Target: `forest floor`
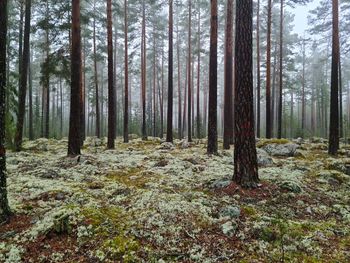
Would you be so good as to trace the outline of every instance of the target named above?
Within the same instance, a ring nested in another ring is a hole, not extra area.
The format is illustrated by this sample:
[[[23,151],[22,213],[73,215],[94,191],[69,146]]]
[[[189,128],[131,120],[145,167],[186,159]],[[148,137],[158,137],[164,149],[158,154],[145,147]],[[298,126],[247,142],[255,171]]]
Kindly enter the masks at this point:
[[[94,138],[88,138],[83,149],[83,155],[77,158],[66,158],[67,140],[40,140],[24,142],[24,151],[19,153],[9,152],[7,160],[9,201],[14,214],[9,224],[0,226],[0,262],[254,262],[350,262],[350,146],[342,144],[339,156],[334,158],[328,156],[326,140],[316,138],[304,141],[300,139],[292,142],[284,140],[263,140],[258,142],[260,186],[254,190],[243,190],[231,182],[233,171],[233,149],[226,151],[220,149],[218,156],[206,156],[206,140],[200,140],[190,144],[184,141],[175,141],[174,145],[152,138],[144,142],[137,138],[124,145],[118,138],[115,150],[106,150],[105,142]]]

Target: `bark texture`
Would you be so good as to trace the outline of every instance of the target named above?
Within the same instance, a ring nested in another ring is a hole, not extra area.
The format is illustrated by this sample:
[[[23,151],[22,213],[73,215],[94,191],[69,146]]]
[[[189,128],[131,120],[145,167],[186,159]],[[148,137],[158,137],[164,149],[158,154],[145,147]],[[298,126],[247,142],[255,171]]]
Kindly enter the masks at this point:
[[[252,0],[237,0],[236,5],[237,14],[236,15],[236,29],[235,52],[236,56],[235,63],[235,85],[236,89],[235,104],[235,140],[234,163],[234,174],[233,178],[235,182],[243,187],[252,188],[257,187],[258,181],[258,174],[257,155],[255,142],[254,121],[253,92],[253,78],[252,49],[252,15],[253,9]]]

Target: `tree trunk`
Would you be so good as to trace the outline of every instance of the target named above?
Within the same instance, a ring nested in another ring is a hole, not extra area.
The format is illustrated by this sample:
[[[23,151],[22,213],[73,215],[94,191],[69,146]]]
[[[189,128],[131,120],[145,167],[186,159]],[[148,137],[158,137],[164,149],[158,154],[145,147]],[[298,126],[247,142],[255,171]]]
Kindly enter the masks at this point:
[[[208,126],[208,137],[207,154],[217,154],[218,147],[217,136],[217,75],[217,43],[218,35],[217,31],[218,29],[217,4],[217,0],[211,0],[211,17],[210,40],[210,52],[209,75],[209,103]]]
[[[125,79],[124,83],[125,87],[124,102],[124,137],[124,143],[128,143],[129,141],[128,135],[129,131],[128,132],[129,118],[129,108],[128,103],[129,105],[129,101],[128,94],[129,96],[128,83],[128,34],[127,13],[127,0],[124,0],[124,27],[125,27],[124,31],[125,37],[124,41],[125,47],[125,55],[124,59],[125,67]]]
[[[340,56],[339,57],[339,137],[342,138],[343,136],[343,95],[342,76],[342,68]]]
[[[108,56],[108,136],[107,149],[115,149],[115,100],[114,84],[114,80],[113,47],[113,42],[112,19],[112,7],[111,0],[107,0],[107,26]]]
[[[225,84],[224,107],[224,125],[223,148],[226,149],[230,149],[230,145],[232,144],[233,140],[233,95],[233,0],[227,0],[226,28],[225,47],[225,81],[224,86]]]
[[[68,156],[75,156],[80,155],[81,148],[80,129],[80,113],[82,109],[81,100],[81,80],[82,80],[81,76],[82,72],[81,69],[82,65],[81,56],[81,40],[80,17],[80,0],[72,0],[72,36],[71,59],[71,93],[70,122],[68,144]]]
[[[147,60],[146,53],[146,27],[145,6],[145,0],[143,0],[142,9],[142,31],[141,58],[141,75],[142,81],[141,79],[142,91],[142,138],[143,140],[147,140],[147,135],[146,116],[146,79],[147,75],[146,70],[146,58]]]
[[[339,62],[340,58],[339,43],[339,29],[338,0],[332,0],[333,23],[332,50],[332,60],[331,83],[331,96],[330,117],[329,140],[329,146],[328,153],[331,155],[337,155],[339,147],[339,91],[338,89],[339,83],[338,79],[339,75]]]
[[[279,94],[278,113],[278,126],[277,137],[280,139],[282,136],[282,112],[283,86],[283,37],[284,17],[284,0],[279,0],[281,1],[280,5],[280,44],[279,69]]]
[[[6,96],[6,64],[7,60],[6,56],[7,34],[7,0],[0,0],[0,224],[7,221],[9,219],[11,212],[8,204],[7,191],[6,159],[5,140],[5,132]]]
[[[200,4],[199,2],[198,9],[198,53],[197,72],[197,104],[196,102],[197,110],[197,119],[196,117],[197,125],[196,123],[197,129],[197,139],[200,139],[201,137],[201,123],[200,104],[200,82],[201,58],[201,9]]]
[[[236,0],[236,7],[237,12],[236,17],[236,29],[235,58],[235,86],[236,90],[235,95],[235,139],[234,162],[234,175],[233,180],[242,187],[251,188],[256,188],[259,181],[258,172],[257,155],[255,141],[254,123],[253,90],[253,86],[252,41],[252,19],[253,7],[252,0]]]
[[[173,0],[169,0],[169,41],[168,68],[168,99],[167,120],[167,132],[166,141],[172,143],[173,141],[173,132],[172,128],[173,122]]]
[[[100,110],[99,93],[98,76],[97,65],[97,61],[96,42],[96,16],[95,18],[96,10],[96,1],[94,0],[93,5],[94,12],[93,19],[93,45],[94,65],[94,74],[95,94],[95,100],[96,106],[95,104],[96,110],[96,136],[99,138],[101,138],[100,126],[101,125],[100,116]]]
[[[191,40],[191,33],[192,13],[192,0],[188,0],[189,6],[189,15],[188,34],[188,80],[187,78],[188,84],[188,101],[187,124],[188,142],[192,142],[192,127],[191,123],[192,107],[192,93],[191,80],[192,82],[191,73],[191,63],[192,59]]]
[[[180,58],[180,47],[179,38],[179,34],[178,21],[177,23],[177,55],[178,73],[178,127],[179,139],[181,139],[183,138],[182,127],[182,106],[181,89],[181,77]]]
[[[30,61],[28,70],[29,78],[29,119],[29,140],[33,140],[34,139],[33,120],[33,86],[32,69],[32,65],[31,67],[32,59],[32,52],[30,49]]]
[[[302,132],[303,138],[304,136],[305,125],[306,117],[306,112],[305,93],[305,55],[305,39],[303,39],[303,57],[302,80],[302,119],[302,127],[301,125]],[[312,96],[311,107],[313,107],[313,94]],[[312,117],[312,126],[311,124],[312,128],[314,126],[313,121],[313,116]],[[313,108],[311,111],[313,115],[313,113]]]
[[[267,69],[266,70],[266,138],[271,138],[272,134],[271,119],[271,36],[272,14],[272,0],[268,0],[268,7],[267,12],[268,10],[267,31],[267,48],[266,65]]]
[[[23,132],[23,128],[25,113],[25,106],[27,87],[28,68],[29,60],[30,31],[31,13],[31,0],[26,0],[25,13],[25,19],[24,40],[23,49],[22,64],[20,78],[21,87],[19,91],[18,112],[18,117],[16,130],[15,143],[15,150],[20,152],[22,145]]]
[[[260,138],[260,129],[261,123],[260,119],[261,113],[260,107],[261,93],[261,79],[260,60],[261,62],[260,55],[260,0],[258,0],[257,5],[257,30],[256,34],[257,42],[256,41],[257,49],[257,95],[256,93],[257,99],[257,105],[256,109],[257,109],[256,117],[257,121],[256,120],[257,129],[256,133],[258,138]]]

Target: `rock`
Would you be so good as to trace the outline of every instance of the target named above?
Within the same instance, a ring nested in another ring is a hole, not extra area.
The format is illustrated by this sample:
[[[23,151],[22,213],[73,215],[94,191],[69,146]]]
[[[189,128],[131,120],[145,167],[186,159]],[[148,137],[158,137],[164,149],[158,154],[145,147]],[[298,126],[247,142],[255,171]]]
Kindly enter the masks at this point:
[[[28,142],[28,148],[29,150],[40,151],[48,151],[49,148],[48,145],[49,140],[45,138],[40,138],[34,141]]]
[[[282,189],[287,190],[294,193],[300,193],[302,190],[301,186],[296,182],[294,181],[284,181],[280,183],[279,186]]]
[[[191,157],[187,157],[189,158],[185,158],[184,161],[186,161],[194,165],[198,165],[201,164],[200,160],[197,158]]]
[[[320,143],[324,144],[328,143],[328,140],[323,138],[315,137],[313,137],[309,139],[310,143]]]
[[[89,137],[88,139],[87,137],[86,143],[91,147],[99,147],[104,145],[104,139],[102,138],[93,137]]]
[[[101,182],[93,181],[95,182],[92,182],[88,184],[88,188],[92,190],[102,189],[104,188],[104,184]]]
[[[237,228],[237,225],[234,223],[230,221],[227,222],[221,226],[223,234],[227,236],[232,237],[234,234]]]
[[[41,178],[48,179],[54,179],[59,177],[58,171],[57,173],[55,170],[48,169],[50,170],[47,170],[43,172],[39,175]]]
[[[129,140],[134,140],[139,138],[140,137],[136,134],[129,134],[128,136]]]
[[[222,217],[230,217],[231,219],[235,219],[239,217],[241,212],[241,209],[239,207],[235,206],[228,206],[221,210],[220,215]]]
[[[173,150],[175,148],[173,144],[169,142],[165,142],[161,144],[157,149],[162,150]]]
[[[268,144],[262,147],[262,149],[272,156],[287,157],[292,157],[294,156],[297,149],[298,149],[299,145],[293,143],[281,144],[276,144],[272,143],[274,144]]]
[[[127,196],[131,194],[131,190],[128,188],[119,188],[121,189],[116,189],[118,190],[114,191],[112,195],[114,196],[115,195],[122,195]]]
[[[55,200],[65,200],[66,197],[64,193],[62,192],[60,192],[55,195]]]
[[[304,143],[304,139],[300,137],[298,138],[293,140],[293,142],[295,142],[297,144],[302,145],[300,144]]]
[[[211,188],[218,189],[224,188],[230,185],[231,184],[231,180],[218,180],[214,181],[211,185]]]
[[[267,152],[262,149],[258,148],[257,149],[257,157],[258,165],[263,167],[265,166],[269,166],[273,164],[273,159],[269,156]]]
[[[165,159],[163,159],[159,161],[155,164],[154,163],[154,167],[164,167],[168,165],[169,161]]]
[[[186,149],[190,147],[190,145],[188,141],[187,140],[183,140],[181,143],[181,147],[182,149]]]
[[[320,177],[321,181],[323,180],[329,183],[330,185],[335,186],[339,185],[346,182],[350,180],[350,177],[347,175],[343,174],[343,173],[336,170],[323,170],[319,172],[318,175]]]

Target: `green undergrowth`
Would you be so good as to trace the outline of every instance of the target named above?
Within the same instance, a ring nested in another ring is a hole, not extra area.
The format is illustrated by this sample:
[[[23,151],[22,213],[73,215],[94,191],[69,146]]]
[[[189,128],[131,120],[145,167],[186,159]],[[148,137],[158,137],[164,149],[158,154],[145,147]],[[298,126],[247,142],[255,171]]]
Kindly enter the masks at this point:
[[[103,262],[137,262],[137,257],[136,253],[140,249],[140,245],[137,239],[129,233],[131,216],[121,208],[117,207],[89,207],[83,209],[81,212],[87,225],[92,226],[92,236],[88,238],[84,241],[90,244],[95,248],[96,256]]]

